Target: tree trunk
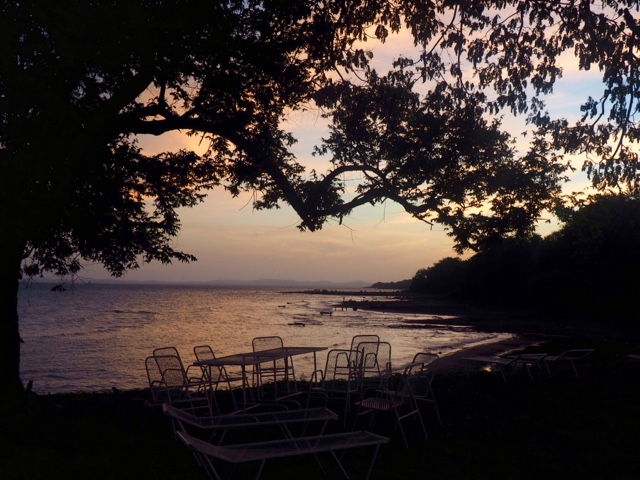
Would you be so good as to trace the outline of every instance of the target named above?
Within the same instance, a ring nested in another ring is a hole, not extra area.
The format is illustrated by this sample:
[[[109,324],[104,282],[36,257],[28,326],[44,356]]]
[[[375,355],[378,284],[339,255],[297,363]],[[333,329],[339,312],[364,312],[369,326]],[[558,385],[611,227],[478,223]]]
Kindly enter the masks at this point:
[[[14,242],[0,239],[0,402],[13,402],[23,397],[24,389],[20,377],[20,343],[18,311],[18,291],[21,274],[21,267],[23,248]]]

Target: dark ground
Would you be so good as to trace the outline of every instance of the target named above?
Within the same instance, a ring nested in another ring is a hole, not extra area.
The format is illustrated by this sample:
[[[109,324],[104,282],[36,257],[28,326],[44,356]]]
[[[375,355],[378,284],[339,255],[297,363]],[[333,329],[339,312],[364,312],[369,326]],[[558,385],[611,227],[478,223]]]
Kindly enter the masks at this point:
[[[522,376],[505,385],[500,378],[489,373],[465,374],[458,356],[445,359],[434,386],[444,423],[440,428],[429,405],[423,411],[430,438],[426,441],[409,421],[408,428],[410,448],[405,449],[397,431],[393,432],[384,422],[377,423],[372,430],[391,436],[392,441],[381,448],[372,479],[440,478],[445,479],[593,479],[637,479],[640,467],[640,362],[636,356],[637,348],[625,342],[603,341],[585,337],[517,337],[501,346],[479,347],[478,353],[491,353],[499,348],[516,349],[528,343],[551,354],[572,347],[592,347],[596,349],[588,376],[578,379],[567,375],[552,379],[542,377],[533,382]],[[182,445],[174,441],[170,424],[158,411],[151,411],[143,428],[145,391],[133,391],[104,394],[31,396],[24,407],[4,408],[0,413],[0,476],[4,480],[57,478],[64,479],[202,479],[207,478]],[[309,480],[340,477],[336,472],[323,475],[310,457],[267,462],[262,479],[303,478]],[[353,479],[363,478],[369,453],[351,451],[345,457],[345,466]],[[241,466],[234,479],[254,478],[255,465]],[[253,436],[247,431],[239,440],[250,441]],[[333,425],[331,429],[340,430],[341,425]]]

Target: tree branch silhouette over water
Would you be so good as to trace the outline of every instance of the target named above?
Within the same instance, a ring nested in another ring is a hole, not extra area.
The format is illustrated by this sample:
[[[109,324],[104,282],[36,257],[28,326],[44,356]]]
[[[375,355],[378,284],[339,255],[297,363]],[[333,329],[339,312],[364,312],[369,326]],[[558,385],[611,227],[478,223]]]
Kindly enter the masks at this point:
[[[418,219],[448,227],[459,251],[485,249],[506,237],[530,237],[543,210],[555,211],[565,205],[560,190],[570,166],[565,154],[581,154],[596,187],[636,192],[638,127],[633,119],[638,110],[638,2],[627,0],[601,2],[505,1],[451,2],[419,0],[357,1],[289,1],[128,0],[100,3],[71,0],[60,2],[1,2],[0,37],[4,50],[0,65],[0,158],[2,165],[0,212],[7,234],[0,237],[0,388],[15,392],[21,389],[19,374],[20,341],[16,292],[21,278],[45,273],[76,276],[85,262],[100,262],[116,277],[146,262],[194,261],[194,256],[176,249],[172,241],[181,228],[177,209],[197,205],[213,187],[224,187],[232,195],[253,190],[255,209],[276,208],[287,202],[301,218],[300,229],[318,230],[329,218],[341,219],[359,205],[396,201]],[[571,49],[584,70],[600,68],[604,82],[602,98],[585,100],[582,119],[574,124],[548,116],[543,100],[561,75],[560,56]],[[308,171],[292,154],[293,135],[282,127],[288,114],[317,108],[329,121],[329,135],[318,144],[317,154],[330,155],[328,172]],[[207,152],[172,151],[150,156],[138,146],[137,135],[157,135],[178,130],[201,136],[208,146]],[[415,48],[395,61],[388,73],[374,70],[366,40],[386,41],[403,27],[412,33]],[[528,116],[532,138],[528,152],[517,152],[499,117],[504,111]]]

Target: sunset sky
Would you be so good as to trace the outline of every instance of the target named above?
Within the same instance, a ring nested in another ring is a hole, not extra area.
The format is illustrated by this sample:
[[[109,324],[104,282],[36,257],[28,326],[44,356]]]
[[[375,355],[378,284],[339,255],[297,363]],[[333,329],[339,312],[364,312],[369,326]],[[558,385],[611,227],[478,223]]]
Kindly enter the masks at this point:
[[[174,264],[169,266],[153,263],[125,274],[124,280],[200,281],[219,280],[252,280],[265,279],[344,282],[353,281],[395,281],[411,278],[418,269],[428,267],[442,258],[453,256],[452,241],[441,226],[430,226],[412,218],[397,204],[390,202],[378,207],[361,207],[340,225],[330,221],[320,232],[301,232],[296,228],[299,218],[287,204],[275,211],[252,211],[250,194],[234,199],[221,187],[212,192],[204,203],[195,208],[181,210],[182,229],[174,244],[175,248],[196,256],[199,261],[188,264]],[[580,115],[579,106],[590,94],[599,97],[600,80],[596,72],[579,72],[573,55],[565,55],[564,74],[547,103],[550,113],[574,119]],[[324,122],[316,111],[305,114],[294,114],[288,121],[287,127],[299,141],[292,149],[300,162],[321,172],[328,159],[311,156],[312,147],[327,133]],[[183,148],[198,150],[197,139],[174,132],[164,136],[140,138],[140,145],[150,154]],[[374,52],[376,65],[379,70],[400,52],[407,52],[413,47],[409,35],[391,37],[385,45],[368,45]],[[504,117],[504,124],[513,135],[518,135],[526,129],[524,118]],[[99,266],[87,266],[81,275],[84,279],[100,279],[109,277]],[[577,174],[566,190],[574,191],[582,189],[587,183],[583,175]],[[553,225],[541,224],[540,233],[545,234],[554,229]],[[519,141],[524,148],[527,140],[520,137]]]

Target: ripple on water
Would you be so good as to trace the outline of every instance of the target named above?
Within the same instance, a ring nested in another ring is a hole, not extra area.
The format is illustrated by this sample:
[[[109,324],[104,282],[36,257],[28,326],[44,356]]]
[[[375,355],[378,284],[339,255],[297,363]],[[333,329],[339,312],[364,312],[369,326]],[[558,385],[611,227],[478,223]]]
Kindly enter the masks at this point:
[[[53,293],[47,287],[21,292],[19,310],[22,335],[24,339],[21,373],[23,381],[33,380],[36,393],[84,390],[84,391],[141,388],[147,385],[144,360],[154,348],[171,345],[178,348],[186,365],[194,359],[192,351],[194,345],[211,345],[218,356],[251,350],[251,340],[256,336],[280,335],[288,345],[320,345],[329,348],[349,348],[351,337],[357,334],[376,334],[392,344],[392,360],[398,363],[409,362],[418,351],[448,352],[474,343],[492,341],[492,336],[461,328],[452,328],[447,317],[436,319],[432,316],[346,310],[334,310],[332,306],[342,301],[342,296],[302,294],[283,294],[277,289],[225,289],[199,286],[115,285],[77,285],[73,292]],[[295,358],[296,373],[309,376],[313,366],[313,356]],[[437,328],[422,328],[422,323],[439,322]],[[320,351],[317,364],[323,365],[326,353]]]

